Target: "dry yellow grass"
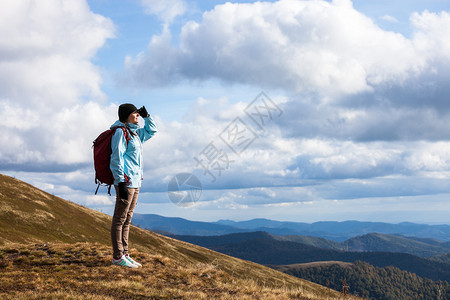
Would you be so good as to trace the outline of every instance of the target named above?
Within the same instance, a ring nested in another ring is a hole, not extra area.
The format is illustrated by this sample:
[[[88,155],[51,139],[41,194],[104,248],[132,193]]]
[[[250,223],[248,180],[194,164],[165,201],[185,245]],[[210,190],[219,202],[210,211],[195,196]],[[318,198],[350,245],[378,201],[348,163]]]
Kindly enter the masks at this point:
[[[342,298],[333,291],[328,295],[324,295],[320,298],[312,294],[308,295],[301,287],[290,287],[286,286],[275,288],[261,283],[251,278],[245,279],[233,276],[212,264],[199,263],[193,264],[189,263],[185,264],[170,258],[159,255],[152,255],[133,249],[134,257],[143,264],[143,268],[131,269],[111,265],[110,248],[102,244],[82,243],[72,244],[50,243],[43,244],[9,244],[0,248],[0,299],[7,299],[274,299],[325,299],[329,296],[334,299]]]

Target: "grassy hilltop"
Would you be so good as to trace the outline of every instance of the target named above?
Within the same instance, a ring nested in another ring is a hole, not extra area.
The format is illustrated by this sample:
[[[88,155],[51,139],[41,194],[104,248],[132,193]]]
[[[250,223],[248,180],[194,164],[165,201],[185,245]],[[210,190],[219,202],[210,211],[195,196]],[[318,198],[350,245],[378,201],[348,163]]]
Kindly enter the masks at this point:
[[[130,240],[134,256],[144,263],[144,267],[137,270],[126,269],[111,265],[110,243],[109,232],[111,217],[107,215],[54,196],[16,179],[0,174],[0,298],[7,299],[209,299],[343,299],[345,295],[324,287],[251,262],[235,258],[135,227],[131,229]],[[357,299],[346,294],[345,299]]]

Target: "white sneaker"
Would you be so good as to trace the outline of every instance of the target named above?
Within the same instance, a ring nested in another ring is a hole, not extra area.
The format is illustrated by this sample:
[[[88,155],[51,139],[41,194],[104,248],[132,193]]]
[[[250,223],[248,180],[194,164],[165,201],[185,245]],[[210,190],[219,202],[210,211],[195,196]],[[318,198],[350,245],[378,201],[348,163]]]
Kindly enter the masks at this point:
[[[124,255],[127,260],[131,263],[139,267],[141,267],[143,266],[139,263],[135,261],[127,254],[125,255]]]
[[[138,265],[133,264],[130,260],[125,257],[125,255],[121,255],[123,256],[119,259],[113,259],[112,262],[113,265],[117,265],[125,267],[134,268],[138,268]]]

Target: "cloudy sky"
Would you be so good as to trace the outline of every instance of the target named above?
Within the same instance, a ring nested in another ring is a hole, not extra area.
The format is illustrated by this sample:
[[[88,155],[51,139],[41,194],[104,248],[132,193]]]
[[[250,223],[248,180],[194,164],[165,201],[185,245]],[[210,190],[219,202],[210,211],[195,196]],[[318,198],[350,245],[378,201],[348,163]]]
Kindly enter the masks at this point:
[[[159,132],[144,147],[145,173],[137,212],[209,221],[221,219],[244,220],[255,218],[309,222],[328,220],[352,220],[393,222],[450,223],[450,38],[450,2],[446,0],[324,0],[236,1],[134,0],[19,0],[0,2],[0,124],[2,128],[0,148],[0,172],[28,182],[58,196],[110,214],[113,208],[114,197],[107,196],[105,187],[96,197],[91,145],[94,138],[117,119],[117,108],[120,103],[131,102],[138,106],[145,105],[156,121]],[[175,193],[169,186],[181,174],[193,174],[201,185],[201,191]],[[187,198],[195,201],[194,205],[174,205],[173,195]]]

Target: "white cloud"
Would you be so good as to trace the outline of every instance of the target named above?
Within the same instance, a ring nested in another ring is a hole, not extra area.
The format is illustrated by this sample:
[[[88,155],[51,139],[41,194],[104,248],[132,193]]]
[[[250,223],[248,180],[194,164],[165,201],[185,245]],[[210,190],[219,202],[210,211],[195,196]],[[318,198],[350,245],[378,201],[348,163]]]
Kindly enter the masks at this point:
[[[95,66],[89,61],[99,48],[104,45],[106,39],[114,36],[114,26],[110,20],[91,12],[85,1],[66,1],[58,0],[37,2],[22,0],[21,1],[5,2],[1,4],[0,21],[0,87],[4,96],[13,97],[13,102],[27,106],[42,107],[45,102],[44,110],[49,106],[53,109],[62,107],[75,103],[83,96],[90,96],[94,98],[105,98],[99,87],[101,79]]]
[[[338,93],[351,94],[371,90],[381,84],[398,85],[426,70],[438,51],[423,47],[429,39],[446,47],[447,40],[444,29],[438,30],[439,26],[447,24],[447,15],[443,13],[439,15],[427,12],[413,16],[412,23],[417,29],[415,38],[410,40],[399,34],[381,29],[369,18],[360,13],[353,8],[350,1],[334,1],[330,3],[325,1],[282,0],[274,3],[260,2],[248,4],[228,3],[216,6],[213,10],[204,13],[201,22],[187,22],[182,29],[179,46],[172,45],[169,38],[154,36],[146,51],[133,58],[127,60],[126,67],[135,81],[143,86],[155,86],[163,84],[171,84],[184,80],[203,80],[211,78],[218,78],[226,82],[254,84],[259,86],[283,88],[296,91],[312,91],[324,93]],[[424,56],[424,51],[430,52]]]
[[[313,185],[322,180],[343,180],[364,178],[369,181],[375,178],[393,176],[425,176],[435,178],[447,178],[446,169],[450,167],[450,153],[446,150],[448,142],[418,141],[401,142],[391,141],[365,142],[316,136],[310,138],[298,136],[292,137],[284,136],[286,126],[276,122],[262,134],[239,156],[235,154],[219,139],[218,134],[228,125],[230,120],[237,116],[244,118],[242,111],[242,102],[232,105],[225,99],[212,101],[200,98],[189,114],[192,118],[182,123],[175,122],[169,123],[157,120],[160,131],[145,147],[145,183],[142,190],[160,191],[174,175],[180,172],[194,173],[201,181],[204,189],[248,189],[245,196],[252,204],[262,201],[279,202],[278,193],[270,189],[271,187]],[[220,171],[210,169],[216,177],[215,181],[195,162],[194,157],[200,157],[200,153],[212,141],[219,150],[226,152],[230,160],[229,168]],[[349,113],[347,118],[356,118],[358,114]],[[299,199],[292,194],[293,198],[280,196],[284,199]],[[429,193],[425,186],[418,190]],[[278,121],[290,115],[283,115]],[[296,118],[303,118],[294,113]],[[355,128],[362,125],[354,124]]]
[[[84,197],[86,198],[83,204],[88,206],[105,205],[110,205],[114,204],[115,199],[112,199],[112,197],[108,197],[107,195],[92,195]]]
[[[187,8],[185,1],[181,0],[141,0],[142,4],[145,8],[146,13],[155,15],[162,20],[166,24],[170,24],[173,20],[176,17],[184,14]]]
[[[411,17],[411,22],[417,29],[414,39],[415,45],[421,52],[422,55],[426,55],[429,60],[433,60],[434,63],[442,63],[449,64],[450,56],[450,42],[447,36],[450,29],[450,12],[432,13],[428,11],[424,11],[422,14],[414,13]]]
[[[297,158],[297,165],[302,174],[302,178],[319,179],[372,178],[397,175],[412,176],[416,174],[429,174],[433,177],[448,177],[447,171],[450,167],[450,154],[448,150],[449,142],[426,142],[422,141],[397,143],[389,142],[358,143],[347,141],[306,139],[298,146],[299,154]]]
[[[438,172],[434,175],[442,174],[446,174],[446,171],[450,170],[450,142],[436,142],[434,143],[418,142],[414,147],[415,150],[411,152],[405,161],[409,169],[416,171],[423,171],[429,173]]]
[[[250,207],[246,204],[242,204],[241,199],[243,198],[243,194],[238,191],[224,191],[221,196],[216,199],[204,201],[196,202],[194,206],[198,209],[206,210],[211,209],[218,209],[216,208],[227,210],[245,210]]]
[[[40,164],[57,169],[57,165],[67,165],[90,162],[90,144],[102,128],[106,129],[105,121],[114,109],[113,106],[103,107],[106,97],[101,88],[102,79],[99,70],[91,61],[98,49],[104,45],[107,39],[114,37],[115,28],[111,20],[91,12],[85,1],[49,0],[40,2],[21,0],[0,3],[0,85],[1,97],[0,123],[4,130],[4,134],[9,143],[2,143],[0,147],[2,154],[0,164],[5,168],[15,165],[20,169],[33,169]]]
[[[382,15],[384,16],[380,17],[382,20],[387,21],[393,23],[398,23],[399,21],[394,17],[390,15]]]

